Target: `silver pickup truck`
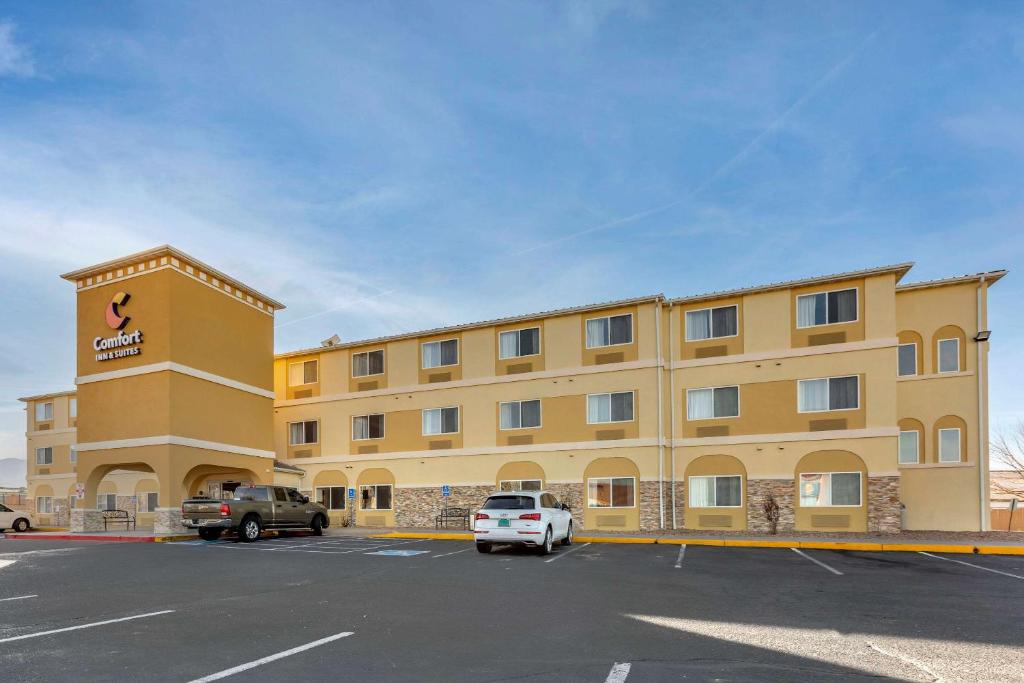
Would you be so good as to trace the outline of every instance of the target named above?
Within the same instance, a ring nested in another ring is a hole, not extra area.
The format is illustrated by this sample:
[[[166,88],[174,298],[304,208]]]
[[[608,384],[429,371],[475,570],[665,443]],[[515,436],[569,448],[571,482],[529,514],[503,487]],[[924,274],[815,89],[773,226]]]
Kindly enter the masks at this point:
[[[326,507],[313,502],[293,488],[263,485],[255,485],[236,488],[232,499],[192,498],[183,503],[181,509],[183,526],[198,530],[200,537],[206,540],[215,540],[225,531],[236,531],[240,541],[251,542],[257,540],[262,529],[308,528],[316,535],[322,535],[323,529],[330,525]]]

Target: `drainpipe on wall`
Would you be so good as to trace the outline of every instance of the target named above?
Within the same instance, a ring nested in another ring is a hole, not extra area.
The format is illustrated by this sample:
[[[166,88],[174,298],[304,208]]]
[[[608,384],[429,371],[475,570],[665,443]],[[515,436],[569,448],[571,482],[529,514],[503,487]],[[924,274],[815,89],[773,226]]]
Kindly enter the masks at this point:
[[[987,388],[987,365],[983,365],[985,359],[984,346],[987,342],[976,340],[977,350],[978,419],[978,445],[979,495],[980,531],[986,531],[990,530],[988,459],[988,422],[985,401],[985,396]],[[977,291],[977,322],[976,335],[986,328],[983,313],[983,303],[986,285],[986,280],[983,274],[980,279]]]
[[[657,301],[656,316],[657,380],[657,392],[658,398],[657,402],[658,418],[658,452],[659,464],[658,471],[659,529],[665,529],[664,498],[663,486],[664,482],[664,454],[663,405],[663,361],[661,327],[662,303],[660,297]]]
[[[670,474],[671,488],[670,492],[671,510],[671,524],[673,530],[677,529],[676,486],[675,457],[674,458],[675,440],[674,431],[675,409],[674,371],[673,366],[675,357],[674,350],[674,334],[675,327],[673,319],[674,311],[674,304],[669,302],[669,356],[668,360],[670,397],[669,404],[670,414],[669,418]]]

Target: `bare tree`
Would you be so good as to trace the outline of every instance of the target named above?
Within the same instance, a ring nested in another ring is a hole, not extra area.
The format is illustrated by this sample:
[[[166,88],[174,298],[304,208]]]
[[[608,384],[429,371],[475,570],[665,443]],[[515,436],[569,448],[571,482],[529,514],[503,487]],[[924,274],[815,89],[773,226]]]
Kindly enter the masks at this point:
[[[1024,498],[1024,420],[1020,420],[1013,429],[1002,430],[991,445],[991,455],[1002,471],[1010,471],[1014,476],[1003,478],[992,478],[992,487],[999,492],[1019,498]]]

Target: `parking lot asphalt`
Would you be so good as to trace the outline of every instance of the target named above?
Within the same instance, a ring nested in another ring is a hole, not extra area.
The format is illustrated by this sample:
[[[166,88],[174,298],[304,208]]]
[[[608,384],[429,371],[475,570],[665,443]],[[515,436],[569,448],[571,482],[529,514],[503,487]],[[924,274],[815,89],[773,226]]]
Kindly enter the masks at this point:
[[[229,540],[154,544],[0,540],[0,679],[7,681],[143,680],[147,681],[250,680],[468,681],[867,680],[1024,680],[1024,557],[641,545],[576,544],[545,557],[506,547],[483,556],[467,541],[287,536],[246,545]]]

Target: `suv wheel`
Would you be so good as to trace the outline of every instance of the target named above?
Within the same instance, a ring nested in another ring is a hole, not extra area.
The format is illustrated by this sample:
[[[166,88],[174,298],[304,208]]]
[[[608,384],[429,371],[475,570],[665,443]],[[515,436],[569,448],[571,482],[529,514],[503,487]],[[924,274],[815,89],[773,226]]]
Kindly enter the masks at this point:
[[[244,519],[239,530],[239,540],[246,542],[251,542],[255,541],[259,538],[261,527],[258,517],[252,516]]]
[[[20,518],[14,521],[13,527],[12,527],[14,531],[19,532],[26,532],[29,528],[29,521],[23,518]]]
[[[553,545],[553,537],[550,525],[546,530],[543,545],[540,546],[538,551],[540,555],[546,555],[551,552]]]
[[[479,542],[475,545],[478,552],[486,554],[491,552],[491,545],[488,543],[483,543]]]
[[[573,541],[573,526],[571,521],[568,526],[567,532],[565,538],[561,541],[561,545],[566,546],[570,546]]]

